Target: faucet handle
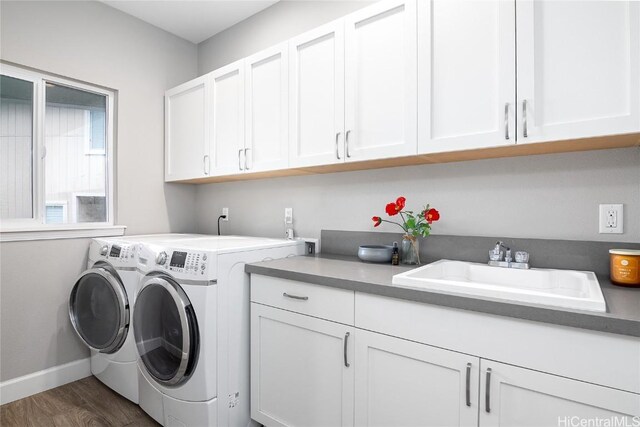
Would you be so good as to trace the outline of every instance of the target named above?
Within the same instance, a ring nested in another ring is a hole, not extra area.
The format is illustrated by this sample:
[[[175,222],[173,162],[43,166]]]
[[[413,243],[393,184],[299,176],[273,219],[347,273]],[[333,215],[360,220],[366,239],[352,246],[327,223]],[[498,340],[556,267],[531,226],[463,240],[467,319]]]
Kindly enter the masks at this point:
[[[489,250],[489,257],[490,261],[501,261],[503,253],[501,250],[497,249],[491,249],[493,250]]]
[[[524,251],[516,251],[515,256],[515,261],[519,263],[528,263],[529,259],[529,253]]]

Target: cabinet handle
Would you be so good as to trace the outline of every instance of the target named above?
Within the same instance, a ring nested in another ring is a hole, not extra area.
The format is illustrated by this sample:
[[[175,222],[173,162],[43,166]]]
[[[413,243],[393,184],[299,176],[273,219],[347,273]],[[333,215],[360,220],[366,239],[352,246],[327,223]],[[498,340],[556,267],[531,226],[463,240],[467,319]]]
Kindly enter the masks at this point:
[[[239,149],[238,152],[238,162],[239,170],[242,171],[243,169],[241,163],[241,155],[244,150],[243,149]]]
[[[339,161],[341,158],[339,152],[339,135],[342,133],[337,131],[335,140],[336,152],[336,156]]]
[[[252,149],[250,148],[245,148],[244,151],[244,161],[245,165],[244,169],[247,170],[249,170],[250,169],[248,165],[248,151]]]
[[[289,294],[285,292],[284,294],[283,292],[283,296],[286,297],[299,300],[307,301],[310,298],[306,296],[300,296]]]
[[[209,155],[204,155],[203,160],[203,166],[204,174],[207,175],[209,174],[209,164],[208,166]]]
[[[349,145],[349,136],[351,132],[351,130],[347,130],[346,132],[345,139],[346,153],[346,157],[349,158],[351,157]]]
[[[488,414],[489,413],[491,412],[490,403],[490,386],[492,369],[491,368],[487,368],[486,373],[486,382],[485,387],[486,385],[485,394],[485,410]]]
[[[505,106],[504,112],[505,132],[505,139],[508,140],[510,139],[509,132],[509,103],[506,103]]]
[[[523,100],[523,137],[526,138],[528,137],[528,132],[527,113],[527,99]]]
[[[467,363],[466,370],[466,406],[471,407],[470,390],[470,385],[471,369],[472,365],[471,363]]]
[[[348,362],[347,348],[348,346],[348,339],[350,335],[349,331],[345,333],[344,344],[344,364],[346,368],[350,367],[350,365]]]

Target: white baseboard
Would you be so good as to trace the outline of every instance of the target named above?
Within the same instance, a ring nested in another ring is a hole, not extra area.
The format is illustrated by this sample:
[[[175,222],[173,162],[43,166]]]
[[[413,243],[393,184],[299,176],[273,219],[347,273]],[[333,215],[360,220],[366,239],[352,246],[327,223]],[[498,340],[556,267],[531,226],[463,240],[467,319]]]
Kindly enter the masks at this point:
[[[6,381],[0,383],[0,405],[2,405],[26,397],[75,381],[87,377],[91,375],[90,358],[86,358],[50,368]]]

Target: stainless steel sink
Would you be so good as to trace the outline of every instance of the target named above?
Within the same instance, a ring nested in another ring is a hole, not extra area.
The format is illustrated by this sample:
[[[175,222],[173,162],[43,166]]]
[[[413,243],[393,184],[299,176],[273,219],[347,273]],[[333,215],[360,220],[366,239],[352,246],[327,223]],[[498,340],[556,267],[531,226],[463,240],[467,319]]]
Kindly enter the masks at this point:
[[[432,290],[471,296],[481,296],[513,301],[531,303],[582,310],[606,312],[606,304],[597,278],[593,272],[567,270],[539,269],[535,268],[526,270],[494,267],[483,264],[459,261],[441,260],[428,265],[395,275],[392,282],[395,285],[417,289]]]

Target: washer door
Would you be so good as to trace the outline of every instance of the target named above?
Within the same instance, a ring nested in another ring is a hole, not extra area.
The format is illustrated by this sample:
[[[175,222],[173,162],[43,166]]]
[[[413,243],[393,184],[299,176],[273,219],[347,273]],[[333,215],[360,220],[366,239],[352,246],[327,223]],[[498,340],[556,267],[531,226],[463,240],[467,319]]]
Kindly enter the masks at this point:
[[[124,286],[117,272],[109,264],[97,264],[92,268],[86,271],[78,278],[71,292],[69,303],[69,314],[71,322],[76,332],[86,345],[93,349],[103,353],[112,353],[118,350],[123,344],[126,338],[129,327],[129,304]]]
[[[142,285],[142,289],[138,295],[135,305],[133,325],[137,349],[143,364],[147,371],[155,380],[164,385],[171,386],[177,385],[187,380],[193,372],[198,358],[199,338],[197,322],[193,308],[187,296],[180,286],[169,277],[161,276],[148,276]]]

